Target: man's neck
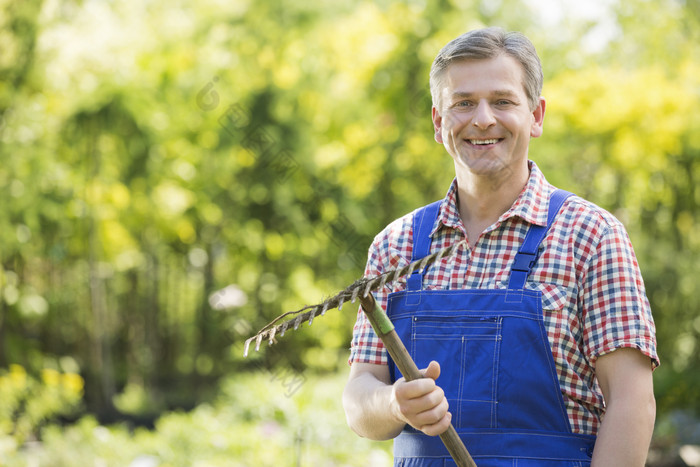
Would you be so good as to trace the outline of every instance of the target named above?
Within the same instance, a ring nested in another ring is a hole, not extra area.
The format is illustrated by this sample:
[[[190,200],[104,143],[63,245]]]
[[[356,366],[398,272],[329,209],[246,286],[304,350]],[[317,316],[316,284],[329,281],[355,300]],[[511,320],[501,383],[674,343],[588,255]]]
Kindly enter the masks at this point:
[[[457,170],[458,198],[458,208],[461,219],[465,227],[470,245],[474,246],[483,231],[498,220],[500,216],[509,210],[524,188],[529,178],[529,169],[526,161],[524,167],[508,171],[495,178],[484,178],[470,172]]]

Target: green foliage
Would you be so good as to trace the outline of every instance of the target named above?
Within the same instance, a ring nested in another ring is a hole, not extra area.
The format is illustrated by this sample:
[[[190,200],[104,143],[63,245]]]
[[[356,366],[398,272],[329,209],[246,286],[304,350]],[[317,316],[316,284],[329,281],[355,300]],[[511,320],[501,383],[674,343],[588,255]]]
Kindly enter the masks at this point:
[[[58,356],[71,356],[85,381],[84,403],[89,411],[105,418],[125,413],[154,417],[165,410],[196,405],[214,399],[219,378],[255,370],[268,377],[275,368],[330,374],[343,370],[356,309],[329,312],[310,329],[288,334],[275,346],[246,360],[242,356],[243,341],[273,317],[329,296],[360,276],[371,237],[394,218],[443,195],[453,175],[452,161],[433,140],[427,74],[434,55],[445,42],[467,29],[488,24],[521,30],[533,38],[545,64],[547,109],[544,136],[532,142],[531,155],[554,184],[579,193],[615,213],[629,227],[657,323],[662,367],[656,372],[658,408],[700,407],[695,376],[700,369],[698,299],[694,292],[700,257],[699,215],[700,139],[698,63],[700,32],[697,2],[632,0],[610,4],[603,20],[572,18],[553,26],[531,2],[459,0],[440,2],[353,1],[299,2],[289,0],[235,1],[10,2],[0,0],[0,246],[0,369],[16,363],[37,374]],[[126,441],[126,429],[102,429],[86,418],[70,435],[80,439],[95,431]],[[226,287],[233,285],[246,297],[234,306],[222,305]],[[58,428],[45,434],[58,439]]]
[[[167,467],[277,465],[372,466],[391,465],[391,442],[373,442],[357,437],[348,429],[338,398],[345,381],[345,376],[311,377],[292,397],[288,396],[278,382],[265,374],[239,374],[223,382],[220,394],[211,404],[200,405],[194,411],[168,413],[157,420],[154,430],[138,429],[131,431],[125,426],[101,426],[90,416],[67,428],[52,426],[43,429],[41,445],[0,459],[8,467],[28,465],[47,466],[102,465],[107,466],[142,465]]]
[[[38,437],[40,428],[58,416],[67,416],[75,413],[80,404],[83,393],[83,380],[79,375],[72,373],[64,373],[48,368],[42,370],[39,378],[29,375],[24,368],[18,365],[11,365],[9,371],[0,371],[0,460],[14,452],[27,441]]]

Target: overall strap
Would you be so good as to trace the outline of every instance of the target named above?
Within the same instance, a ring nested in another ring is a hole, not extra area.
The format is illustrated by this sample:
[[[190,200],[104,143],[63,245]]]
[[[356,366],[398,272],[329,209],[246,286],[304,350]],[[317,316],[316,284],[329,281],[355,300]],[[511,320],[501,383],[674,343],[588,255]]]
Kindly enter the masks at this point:
[[[559,189],[552,194],[549,201],[549,206],[546,226],[532,225],[529,229],[523,242],[515,257],[511,270],[509,281],[507,288],[510,290],[516,290],[523,289],[530,271],[534,267],[539,255],[539,246],[545,237],[555,218],[565,201],[565,200],[573,194]]]
[[[411,262],[415,261],[428,255],[431,243],[430,233],[434,227],[442,200],[438,200],[417,210],[414,214],[412,228],[413,246]],[[422,289],[422,278],[426,271],[421,272],[417,269],[407,279],[407,290],[418,291]]]

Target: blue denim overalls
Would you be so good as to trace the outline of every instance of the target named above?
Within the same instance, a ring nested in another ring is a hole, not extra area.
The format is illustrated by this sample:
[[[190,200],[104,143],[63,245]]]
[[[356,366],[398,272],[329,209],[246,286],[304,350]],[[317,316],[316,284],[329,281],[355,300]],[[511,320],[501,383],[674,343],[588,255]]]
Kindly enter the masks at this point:
[[[387,312],[397,331],[419,368],[425,368],[432,359],[441,363],[441,374],[436,383],[445,391],[453,417],[452,422],[478,466],[588,466],[596,437],[572,433],[543,320],[541,292],[524,288],[529,273],[537,260],[539,247],[561,206],[570,193],[558,190],[550,198],[547,226],[531,226],[513,264],[507,289],[422,290],[422,273],[416,272],[407,279],[407,290],[389,295]],[[455,466],[439,437],[429,437],[408,425],[394,441],[394,466]],[[417,210],[413,223],[414,240],[413,261],[428,255],[431,241],[429,235],[436,220],[440,201]],[[402,376],[391,359],[389,366],[393,382]]]

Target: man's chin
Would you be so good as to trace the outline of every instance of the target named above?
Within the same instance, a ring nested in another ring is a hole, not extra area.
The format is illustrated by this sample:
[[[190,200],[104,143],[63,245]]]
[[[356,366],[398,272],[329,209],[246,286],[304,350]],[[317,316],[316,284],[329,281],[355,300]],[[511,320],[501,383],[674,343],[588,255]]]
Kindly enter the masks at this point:
[[[475,175],[486,176],[496,175],[501,172],[509,170],[508,164],[503,159],[492,153],[490,154],[486,154],[476,155],[478,156],[468,155],[460,155],[456,165],[468,170]]]

